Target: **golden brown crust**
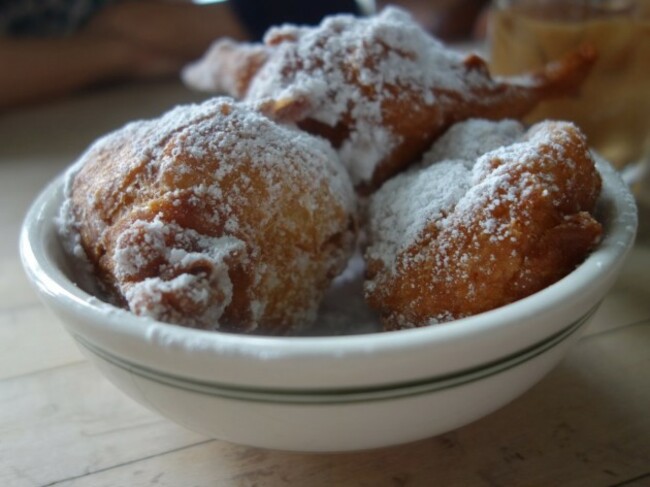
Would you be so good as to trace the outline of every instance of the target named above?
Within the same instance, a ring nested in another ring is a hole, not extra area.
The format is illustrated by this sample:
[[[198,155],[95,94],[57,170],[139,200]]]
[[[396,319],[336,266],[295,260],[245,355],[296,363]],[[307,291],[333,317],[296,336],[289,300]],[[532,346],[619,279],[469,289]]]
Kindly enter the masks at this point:
[[[367,254],[369,260],[366,290],[369,304],[381,312],[387,329],[418,326],[465,317],[495,308],[525,297],[546,287],[572,271],[596,244],[601,234],[601,225],[591,216],[601,184],[584,137],[576,127],[569,123],[545,122],[531,128],[520,142],[491,152],[481,157],[468,175],[468,187],[451,203],[422,215],[418,230],[413,237],[394,246],[381,248],[381,241],[392,238],[377,219],[397,210],[381,206],[386,200],[382,192],[395,191],[402,179],[406,185],[428,184],[417,178],[431,177],[434,168],[422,170],[421,175],[400,176],[378,192],[371,207],[371,246]],[[386,258],[386,248],[396,252]]]
[[[224,94],[240,99],[244,97],[253,78],[267,61],[269,54],[269,50],[264,44],[239,43],[227,38],[215,41],[206,54],[205,58],[199,62],[187,66],[182,73],[183,80],[188,84],[202,90]]]
[[[238,58],[253,60],[249,44],[228,46],[228,56],[221,56],[213,49],[196,71],[216,71],[238,79],[238,86],[246,86],[244,98],[259,104],[262,111],[276,120],[299,124],[302,129],[327,138],[338,148],[342,159],[349,169],[356,187],[363,193],[370,193],[392,176],[418,160],[424,151],[454,123],[471,118],[501,119],[522,117],[544,98],[570,95],[577,90],[593,64],[596,55],[591,48],[582,48],[540,71],[513,78],[496,80],[489,75],[486,61],[475,55],[464,57],[442,45],[423,31],[403,12],[389,7],[380,15],[368,19],[343,16],[327,18],[319,27],[307,28],[286,26],[270,30],[265,39],[268,57],[264,63],[245,63],[260,68],[252,77],[250,69],[239,77],[241,61],[229,64],[228,57],[239,51]],[[240,96],[242,91],[229,91]]]
[[[264,333],[282,333],[313,318],[321,296],[331,279],[342,269],[353,246],[355,230],[354,202],[351,184],[330,148],[323,142],[295,130],[281,127],[250,109],[226,99],[214,99],[200,105],[180,107],[156,120],[131,124],[99,141],[86,153],[71,188],[71,210],[83,246],[102,280],[136,313],[193,327],[250,330],[259,326]]]

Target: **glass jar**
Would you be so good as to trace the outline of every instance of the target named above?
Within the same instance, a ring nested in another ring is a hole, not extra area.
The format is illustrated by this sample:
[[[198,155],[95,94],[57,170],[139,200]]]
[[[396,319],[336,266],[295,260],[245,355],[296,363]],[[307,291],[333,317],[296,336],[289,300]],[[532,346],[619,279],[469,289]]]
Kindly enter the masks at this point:
[[[562,119],[574,121],[587,134],[590,144],[606,158],[619,168],[625,168],[631,179],[647,178],[650,154],[650,0],[496,0],[490,13],[489,42],[491,71],[496,75],[512,75],[540,67],[585,43],[590,43],[597,50],[598,58],[590,74],[576,97],[548,101],[541,104],[526,120],[531,123],[543,119]]]

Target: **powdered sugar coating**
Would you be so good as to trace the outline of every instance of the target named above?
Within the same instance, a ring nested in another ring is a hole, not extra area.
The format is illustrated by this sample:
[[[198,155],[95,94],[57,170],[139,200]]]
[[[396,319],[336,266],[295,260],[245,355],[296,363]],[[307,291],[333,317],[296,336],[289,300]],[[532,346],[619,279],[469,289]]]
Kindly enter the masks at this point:
[[[430,106],[442,102],[434,90],[466,93],[468,86],[485,84],[485,79],[467,72],[462,62],[463,57],[431,37],[404,11],[389,7],[376,16],[361,19],[346,15],[327,17],[317,29],[287,25],[271,29],[264,40],[275,48],[270,62],[264,65],[252,81],[246,97],[262,106],[284,100],[301,100],[305,116],[331,127],[344,123],[351,123],[348,134],[339,149],[342,160],[350,170],[354,183],[370,180],[378,163],[389,154],[402,138],[385,119],[385,104],[411,100]]]
[[[512,120],[493,122],[481,119],[471,119],[452,126],[431,148],[415,168],[388,181],[370,200],[369,212],[372,216],[370,237],[374,244],[368,249],[367,258],[380,261],[388,268],[395,266],[395,258],[409,245],[416,241],[429,225],[437,223],[451,213],[473,184],[473,168],[479,156],[520,139],[524,132],[524,127],[520,122]],[[366,285],[373,287],[372,281]]]
[[[571,123],[545,122],[532,128],[515,142],[481,155],[472,167],[467,161],[441,161],[421,170],[399,176],[385,185],[373,196],[370,206],[370,246],[367,252],[370,277],[366,284],[366,293],[373,307],[381,311],[388,327],[395,328],[424,325],[452,320],[497,307],[533,293],[559,279],[581,261],[600,236],[601,227],[590,215],[600,190],[600,181],[583,135]],[[493,125],[492,135],[501,135],[485,139],[488,146],[501,137],[506,140],[519,130],[510,124]],[[470,123],[456,132],[460,140],[475,128],[478,135],[487,129],[483,124]],[[447,147],[454,156],[460,153],[448,139],[431,152],[443,156]],[[396,224],[401,215],[410,215],[409,228]],[[422,195],[412,199],[401,198],[408,193]],[[421,198],[432,202],[424,211]],[[386,217],[396,219],[387,223]]]
[[[415,241],[419,239],[427,226],[440,220],[454,209],[459,200],[463,197],[470,187],[471,171],[467,166],[467,162],[462,160],[445,160],[419,171],[411,171],[389,180],[370,200],[369,214],[372,215],[370,225],[370,239],[373,244],[367,249],[366,258],[372,261],[379,261],[388,269],[392,269],[396,264],[396,257]],[[366,285],[370,291],[376,283],[371,281]]]
[[[311,27],[288,25],[272,28],[266,34],[263,45],[235,44],[226,40],[215,43],[202,59],[188,67],[185,79],[192,87],[208,91],[223,92],[248,100],[269,116],[284,123],[296,124],[305,131],[325,137],[333,144],[350,173],[355,186],[361,194],[369,194],[390,178],[416,162],[438,137],[455,123],[471,118],[501,119],[523,117],[542,99],[575,93],[596,58],[593,50],[583,49],[567,55],[565,59],[525,76],[497,79],[491,78],[486,61],[474,54],[465,55],[448,48],[427,33],[406,12],[390,6],[377,15],[359,18],[348,15],[327,16],[320,25]]]
[[[469,168],[473,167],[477,158],[486,153],[504,146],[510,145],[523,136],[525,129],[519,121],[508,119],[495,122],[483,119],[469,119],[469,120],[455,124],[436,141],[429,151],[424,154],[420,166],[427,166],[437,162],[453,159],[466,161]]]
[[[203,58],[188,65],[182,70],[181,77],[187,85],[202,91],[217,91],[241,98],[245,94],[251,79],[262,64],[266,61],[268,54],[266,46],[255,43],[236,43],[232,40],[227,38],[221,38],[213,42]]]
[[[61,222],[62,235],[74,248],[83,247],[103,282],[137,314],[147,315],[163,321],[206,328],[222,327],[244,330],[262,326],[279,331],[312,321],[326,285],[344,266],[354,242],[355,200],[350,182],[328,143],[293,129],[277,125],[246,106],[222,97],[197,105],[180,106],[155,120],[132,123],[94,143],[71,172]]]

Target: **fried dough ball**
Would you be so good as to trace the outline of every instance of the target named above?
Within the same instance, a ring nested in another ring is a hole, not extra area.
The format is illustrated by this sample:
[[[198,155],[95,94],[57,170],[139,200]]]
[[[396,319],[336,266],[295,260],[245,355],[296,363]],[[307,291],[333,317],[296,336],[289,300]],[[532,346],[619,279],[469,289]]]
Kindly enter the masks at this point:
[[[361,18],[345,15],[327,17],[318,27],[300,27],[287,25],[271,29],[265,37],[265,45],[237,44],[230,41],[218,41],[200,61],[184,70],[184,79],[189,85],[202,90],[223,91],[256,103],[261,110],[276,120],[298,124],[302,129],[326,137],[336,147],[356,186],[363,193],[369,193],[389,178],[420,158],[423,153],[452,124],[470,118],[498,119],[525,116],[541,99],[574,93],[594,62],[594,52],[586,48],[571,54],[559,63],[550,64],[542,71],[515,78],[491,79],[485,60],[475,55],[465,56],[447,48],[427,33],[405,12],[395,8],[387,8],[375,17]]]
[[[525,132],[519,122],[472,120],[453,126],[425,157],[424,167],[395,177],[372,196],[369,205],[369,246],[366,253],[367,265],[366,297],[370,305],[380,312],[386,330],[415,327],[458,319],[496,308],[535,293],[565,276],[581,263],[600,238],[601,226],[591,214],[602,185],[584,136],[573,124],[565,122],[541,122]]]
[[[224,93],[237,99],[244,98],[253,78],[268,60],[272,48],[264,44],[256,43],[237,42],[227,38],[222,38],[215,42],[199,62],[189,66],[182,73],[184,80],[195,89],[208,92],[217,92]]]
[[[201,104],[178,107],[157,119],[132,123],[96,142],[82,157],[70,176],[63,213],[63,232],[69,243],[79,244],[93,265],[98,276],[115,298],[136,314],[191,327],[277,334],[313,321],[324,290],[345,265],[354,246],[356,225],[354,192],[347,175],[328,143],[297,130],[280,126],[245,105],[225,98],[216,98]]]

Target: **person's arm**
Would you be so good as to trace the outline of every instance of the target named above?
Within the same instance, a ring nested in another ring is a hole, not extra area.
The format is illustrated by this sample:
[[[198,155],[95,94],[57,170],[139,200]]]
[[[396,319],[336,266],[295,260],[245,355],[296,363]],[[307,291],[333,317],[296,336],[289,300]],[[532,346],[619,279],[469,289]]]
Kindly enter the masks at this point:
[[[182,66],[182,61],[160,55],[135,46],[122,39],[78,35],[59,39],[0,39],[0,110],[16,105],[40,101],[66,94],[91,85],[121,79],[168,74],[176,72]]]
[[[234,12],[230,1],[204,5],[185,2],[174,2],[154,0],[129,0],[108,5],[88,23],[86,30],[95,34],[113,37],[120,37],[170,55],[190,61],[202,55],[212,42],[219,38],[228,37],[238,41],[246,40],[250,37],[247,30]]]
[[[117,80],[176,75],[184,65],[202,54],[215,39],[224,36],[243,39],[248,36],[227,4],[201,5],[140,0],[119,2],[100,11],[80,33],[64,38],[0,38],[0,111],[9,107],[46,100],[94,85]]]

